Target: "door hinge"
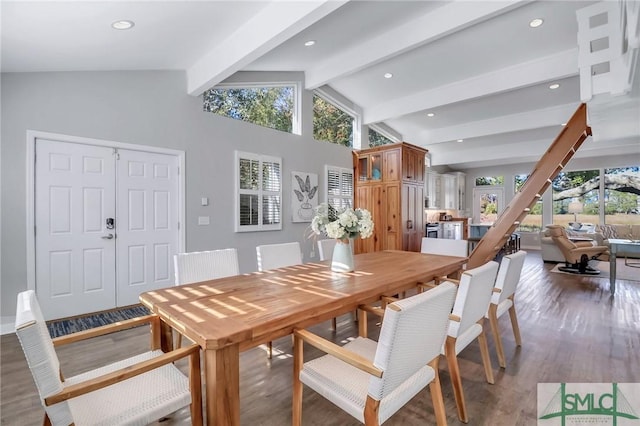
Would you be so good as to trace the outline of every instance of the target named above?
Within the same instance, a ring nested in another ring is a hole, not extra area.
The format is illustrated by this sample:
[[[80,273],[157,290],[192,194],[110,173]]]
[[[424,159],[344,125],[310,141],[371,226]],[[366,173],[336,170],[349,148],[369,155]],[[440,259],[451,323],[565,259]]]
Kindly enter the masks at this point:
[[[120,158],[120,156],[117,148],[113,148],[113,155],[114,155],[116,160],[119,160]]]
[[[178,222],[177,227],[178,230],[180,230],[181,224],[182,223]]]

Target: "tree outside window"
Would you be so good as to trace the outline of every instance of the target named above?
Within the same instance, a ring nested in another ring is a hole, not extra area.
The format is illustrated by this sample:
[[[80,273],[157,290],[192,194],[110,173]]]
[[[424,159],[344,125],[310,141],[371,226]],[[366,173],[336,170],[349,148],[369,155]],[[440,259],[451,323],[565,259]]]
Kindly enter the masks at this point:
[[[562,172],[552,181],[553,195],[553,223],[556,224],[566,226],[573,222],[599,224],[599,181],[600,175],[599,170],[586,170],[584,171]],[[582,208],[582,212],[578,213],[573,213],[569,211],[569,206],[571,202],[580,204]]]
[[[313,125],[314,139],[321,141],[326,141],[349,147],[353,147],[353,134],[354,118],[334,105],[325,100],[319,96],[314,94],[313,101]]]
[[[370,128],[369,129],[368,133],[369,143],[369,147],[373,147],[378,146],[394,143],[394,141],[390,139],[378,132]]]
[[[605,187],[604,196],[605,224],[628,225],[635,225],[640,224],[640,167],[625,167],[623,168],[612,168],[604,170]]]
[[[531,208],[531,209],[521,222],[517,230],[521,232],[539,232],[542,228],[542,216],[543,204],[540,198]],[[515,176],[514,189],[517,194],[523,187],[529,176],[528,174],[519,174]]]
[[[215,88],[205,91],[203,97],[203,110],[227,117],[244,121],[270,128],[291,133],[293,128],[294,112],[294,98],[295,88],[291,86],[276,86],[274,87],[261,87]]]

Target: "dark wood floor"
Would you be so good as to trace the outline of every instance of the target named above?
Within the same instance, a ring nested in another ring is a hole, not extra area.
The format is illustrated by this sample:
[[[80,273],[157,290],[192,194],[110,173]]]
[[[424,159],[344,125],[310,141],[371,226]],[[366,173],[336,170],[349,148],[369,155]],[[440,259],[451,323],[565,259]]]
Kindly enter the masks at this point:
[[[488,337],[495,375],[495,385],[485,383],[477,342],[460,353],[460,365],[471,425],[536,425],[536,385],[541,382],[640,382],[640,281],[618,281],[615,297],[610,296],[608,279],[574,276],[548,272],[555,265],[543,263],[538,252],[531,252],[527,257],[516,299],[523,342],[522,348],[516,349],[507,314],[500,319],[508,365],[505,371],[498,368],[492,338]],[[291,338],[283,338],[273,343],[278,355],[269,362],[262,347],[241,354],[241,420],[243,425],[285,425],[291,423]],[[31,376],[14,333],[1,337],[1,425],[41,425],[43,412]],[[119,333],[113,337],[97,338],[59,350],[62,371],[68,376],[135,351],[143,351],[148,340],[140,337],[147,329],[139,328]],[[305,389],[303,408],[303,425],[356,425],[356,421],[310,390]],[[424,390],[385,424],[392,425],[435,424],[429,392]],[[348,314],[339,319],[338,332],[332,333],[327,322],[311,328],[315,332],[338,342],[355,335],[357,331]],[[441,361],[441,377],[449,425],[459,425],[446,363]],[[189,424],[188,411],[182,410],[161,424]],[[315,356],[315,352],[307,351],[308,358]],[[373,338],[378,328],[371,326]]]

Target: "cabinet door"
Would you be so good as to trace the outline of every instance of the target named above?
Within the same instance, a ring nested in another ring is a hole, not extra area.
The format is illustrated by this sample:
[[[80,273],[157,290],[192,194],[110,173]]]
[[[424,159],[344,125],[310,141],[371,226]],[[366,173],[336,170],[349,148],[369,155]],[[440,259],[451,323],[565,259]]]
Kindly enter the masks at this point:
[[[399,148],[390,150],[384,151],[383,156],[383,181],[387,182],[400,180],[401,166],[401,152]]]
[[[406,251],[420,251],[422,238],[424,234],[424,216],[422,204],[424,197],[424,189],[422,185],[418,184],[407,184],[402,185],[402,219],[401,223],[402,229],[402,249]]]
[[[383,188],[382,184],[359,186],[356,191],[355,207],[367,209],[371,212],[374,225],[373,235],[366,239],[356,238],[354,250],[356,254],[361,253],[365,253],[382,250],[383,237],[385,230],[385,220],[383,207],[385,202]]]
[[[413,149],[405,148],[402,155],[402,180],[422,183],[424,180],[424,153]]]
[[[385,219],[385,229],[384,234],[383,249],[390,250],[401,250],[402,234],[401,209],[400,203],[401,199],[400,184],[395,183],[393,184],[386,184],[384,187],[382,208],[381,210]]]

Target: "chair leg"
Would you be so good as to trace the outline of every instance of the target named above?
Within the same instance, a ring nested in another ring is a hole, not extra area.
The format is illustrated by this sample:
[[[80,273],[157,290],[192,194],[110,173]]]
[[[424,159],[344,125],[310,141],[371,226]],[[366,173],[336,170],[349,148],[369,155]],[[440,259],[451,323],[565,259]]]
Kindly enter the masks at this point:
[[[490,384],[494,384],[494,379],[490,357],[486,338],[484,328],[478,337],[481,355],[487,381]],[[480,323],[483,321],[481,319]]]
[[[519,327],[517,319],[515,307],[515,302],[509,309],[509,313],[512,326],[515,340],[517,346],[521,346],[521,339]],[[512,297],[512,301],[513,303],[513,299]]]
[[[43,426],[52,426],[51,422],[47,414],[45,413],[43,420]]]
[[[337,331],[337,319],[335,316],[333,319],[332,317],[331,330],[333,331]]]
[[[428,364],[434,369],[435,375],[434,379],[429,385],[429,387],[435,414],[437,426],[446,426],[447,423],[446,418],[446,414],[439,375],[439,356],[433,360]]]
[[[464,423],[468,423],[468,418],[462,386],[461,379],[457,357],[455,349],[456,339],[450,336],[447,336],[445,344],[445,351],[455,398],[459,420]]]
[[[379,419],[379,411],[380,401],[374,400],[371,396],[367,396],[365,404],[364,413],[365,426],[380,426]]]
[[[303,386],[299,379],[299,377],[303,364],[303,342],[301,338],[294,336],[294,347],[293,352],[294,356],[293,365],[293,388],[292,417],[292,426],[301,426],[302,408]]]
[[[268,343],[268,359],[272,359],[273,349],[273,343],[274,342],[270,341]]]
[[[499,366],[502,368],[506,368],[506,362],[503,347],[499,330],[497,312],[497,305],[491,304],[489,308],[489,320],[495,344],[498,358]]]
[[[358,335],[361,337],[365,337],[365,339],[368,335],[367,313],[367,312],[362,310],[358,310],[359,321],[358,322]]]
[[[177,349],[181,348],[182,344],[182,334],[176,332],[177,336],[176,337],[176,341],[175,348]]]

